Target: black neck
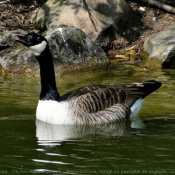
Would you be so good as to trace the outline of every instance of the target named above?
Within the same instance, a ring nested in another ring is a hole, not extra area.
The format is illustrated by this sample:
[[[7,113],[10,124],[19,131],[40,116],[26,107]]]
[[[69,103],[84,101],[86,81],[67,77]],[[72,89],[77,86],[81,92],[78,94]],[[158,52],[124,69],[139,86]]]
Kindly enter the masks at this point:
[[[41,85],[41,89],[40,100],[51,100],[60,101],[60,97],[56,87],[55,77],[55,73],[54,68],[52,57],[49,47],[47,46],[45,50],[38,56],[36,56],[37,61],[39,62],[40,70]]]

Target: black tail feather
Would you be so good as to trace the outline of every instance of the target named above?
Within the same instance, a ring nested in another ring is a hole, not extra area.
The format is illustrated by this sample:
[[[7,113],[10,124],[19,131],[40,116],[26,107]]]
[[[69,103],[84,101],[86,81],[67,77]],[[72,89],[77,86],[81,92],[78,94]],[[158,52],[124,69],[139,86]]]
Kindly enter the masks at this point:
[[[159,88],[162,84],[163,83],[153,80],[150,80],[143,82],[144,88],[145,86],[146,93],[144,97],[142,98],[144,98]]]
[[[141,98],[143,99],[156,90],[162,85],[162,83],[154,80],[150,80],[140,83],[130,84],[127,88],[127,93],[126,104],[131,107],[137,99]]]

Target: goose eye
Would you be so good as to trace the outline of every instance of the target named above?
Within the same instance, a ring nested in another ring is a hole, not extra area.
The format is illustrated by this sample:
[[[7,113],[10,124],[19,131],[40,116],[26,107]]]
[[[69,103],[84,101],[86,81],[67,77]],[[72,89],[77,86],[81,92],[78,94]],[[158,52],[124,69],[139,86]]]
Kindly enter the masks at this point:
[[[39,37],[37,37],[37,41],[40,42],[41,42],[41,38]]]

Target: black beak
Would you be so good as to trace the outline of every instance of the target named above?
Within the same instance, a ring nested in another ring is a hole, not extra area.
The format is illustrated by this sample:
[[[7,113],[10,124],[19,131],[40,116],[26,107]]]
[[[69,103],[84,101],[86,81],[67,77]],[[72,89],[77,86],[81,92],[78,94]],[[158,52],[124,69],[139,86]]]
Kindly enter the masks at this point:
[[[26,47],[28,44],[25,36],[20,35],[16,35],[16,36],[15,40],[25,45]]]

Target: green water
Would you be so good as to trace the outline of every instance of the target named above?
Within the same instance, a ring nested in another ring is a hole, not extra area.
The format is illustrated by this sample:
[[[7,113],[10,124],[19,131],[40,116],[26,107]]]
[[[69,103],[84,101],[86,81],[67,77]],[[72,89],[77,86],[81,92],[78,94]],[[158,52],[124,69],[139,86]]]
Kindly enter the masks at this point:
[[[174,103],[175,95],[175,70],[165,70],[157,69],[153,70],[138,68],[131,68],[119,67],[114,70],[97,73],[83,74],[69,76],[57,77],[57,83],[60,94],[65,93],[75,88],[91,84],[95,84],[104,83],[102,84],[125,82],[137,82],[152,79],[157,79],[163,83],[162,87],[146,99],[143,107],[140,113],[140,119],[105,125],[89,126],[62,126],[52,125],[36,121],[35,116],[35,112],[40,90],[40,85],[39,78],[35,77],[24,78],[16,76],[14,77],[0,75],[0,173],[1,174],[94,174],[175,174],[175,154],[174,150],[175,140],[175,107]]]

